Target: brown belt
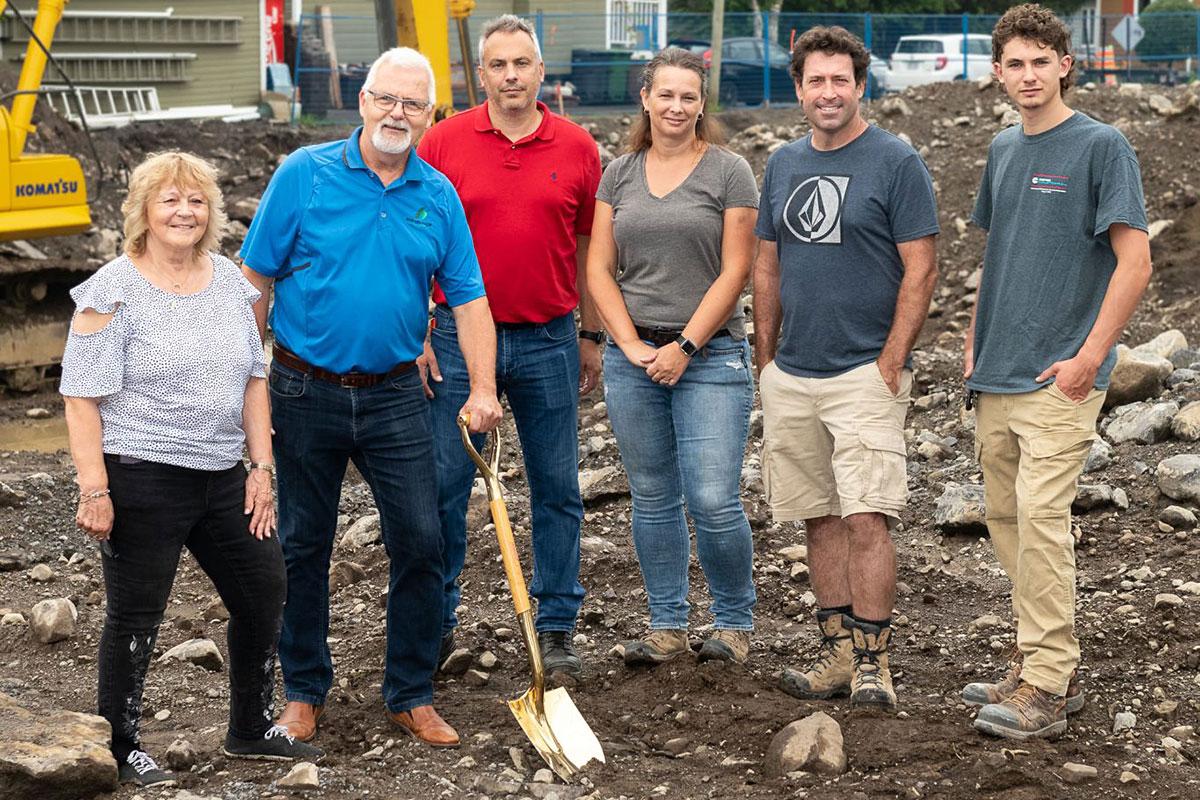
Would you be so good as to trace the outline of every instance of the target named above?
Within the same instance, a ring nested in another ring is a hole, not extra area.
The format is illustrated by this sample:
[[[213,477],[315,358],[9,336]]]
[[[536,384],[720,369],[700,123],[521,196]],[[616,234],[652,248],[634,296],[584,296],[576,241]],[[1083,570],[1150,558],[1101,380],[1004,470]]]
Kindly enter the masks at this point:
[[[650,342],[661,347],[675,342],[677,338],[683,334],[683,329],[670,329],[635,325],[635,329],[639,338]],[[712,338],[731,335],[728,329],[720,329],[714,333]]]
[[[316,379],[346,388],[365,388],[374,386],[411,370],[415,365],[414,361],[402,362],[386,373],[354,373],[338,374],[309,364],[278,344],[273,344],[273,359],[286,367],[306,373]]]

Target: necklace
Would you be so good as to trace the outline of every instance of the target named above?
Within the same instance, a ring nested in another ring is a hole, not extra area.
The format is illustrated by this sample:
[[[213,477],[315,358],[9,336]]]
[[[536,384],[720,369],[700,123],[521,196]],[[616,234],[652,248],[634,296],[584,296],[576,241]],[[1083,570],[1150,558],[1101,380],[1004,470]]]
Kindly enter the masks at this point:
[[[189,266],[181,280],[174,280],[170,277],[151,259],[147,259],[145,263],[150,267],[154,276],[163,284],[169,285],[170,289],[166,290],[170,297],[169,303],[173,310],[177,308],[179,297],[190,294],[194,275],[201,270]]]

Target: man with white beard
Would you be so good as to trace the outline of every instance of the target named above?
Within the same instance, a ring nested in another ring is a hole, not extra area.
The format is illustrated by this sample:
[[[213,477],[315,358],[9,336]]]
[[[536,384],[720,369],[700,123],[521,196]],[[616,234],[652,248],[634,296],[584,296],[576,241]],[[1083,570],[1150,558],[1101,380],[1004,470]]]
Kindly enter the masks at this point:
[[[471,389],[459,413],[469,414],[473,432],[493,429],[502,417],[494,379],[495,331],[463,209],[449,181],[419,158],[412,147],[431,122],[435,80],[428,60],[412,49],[395,47],[373,64],[358,98],[363,124],[346,139],[303,148],[291,154],[274,174],[241,249],[245,275],[263,294],[253,311],[264,334],[271,288],[276,294],[270,321],[275,337],[270,377],[274,453],[279,487],[279,533],[288,571],[288,591],[279,648],[287,705],[278,723],[303,742],[314,738],[334,676],[328,644],[328,576],[342,481],[351,460],[371,488],[378,509],[385,548],[391,560],[387,599],[387,639],[382,689],[388,719],[419,741],[435,747],[457,747],[460,737],[432,706],[442,615],[442,552],[430,411],[415,364],[425,338],[430,281],[435,276],[453,310]]]

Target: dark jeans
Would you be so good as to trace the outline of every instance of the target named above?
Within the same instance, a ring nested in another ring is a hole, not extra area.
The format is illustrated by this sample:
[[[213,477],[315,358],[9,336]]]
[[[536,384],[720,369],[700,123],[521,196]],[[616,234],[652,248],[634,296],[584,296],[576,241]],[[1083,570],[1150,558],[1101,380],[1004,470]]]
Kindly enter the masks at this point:
[[[259,540],[251,535],[244,511],[246,469],[240,464],[223,471],[203,471],[150,462],[122,463],[113,455],[105,458],[115,516],[111,538],[101,546],[107,598],[106,620],[100,642],[98,701],[99,712],[113,727],[113,754],[121,764],[132,749],[140,749],[138,731],[143,689],[147,670],[183,548],[187,547],[214,585],[230,614],[227,633],[231,695],[228,732],[240,738],[260,738],[272,724],[275,658],[285,587],[284,567],[278,538]]]
[[[580,528],[584,512],[578,485],[578,395],[579,365],[578,342],[573,315],[569,314],[529,329],[497,330],[497,391],[507,396],[517,428],[531,494],[533,569],[530,592],[537,601],[537,630],[542,631],[573,631],[585,591],[579,580],[580,558]],[[455,612],[461,595],[457,581],[464,565],[467,541],[466,511],[476,469],[462,445],[456,420],[470,390],[465,360],[459,348],[453,312],[438,306],[431,340],[444,381],[432,384],[435,395],[432,404],[439,486],[439,510],[444,551],[443,633],[452,630],[458,623]],[[473,437],[476,448],[483,447],[484,437]]]
[[[380,515],[383,543],[390,560],[386,618],[387,634],[383,695],[387,708],[395,713],[431,703],[439,645],[441,610],[441,543],[436,506],[437,490],[428,404],[416,369],[369,388],[343,388],[274,362],[269,379],[280,504],[279,533],[287,566],[288,594],[280,643],[280,658],[288,700],[323,705],[333,679],[333,665],[327,642],[329,623],[329,571],[343,477],[351,460],[371,488]]]

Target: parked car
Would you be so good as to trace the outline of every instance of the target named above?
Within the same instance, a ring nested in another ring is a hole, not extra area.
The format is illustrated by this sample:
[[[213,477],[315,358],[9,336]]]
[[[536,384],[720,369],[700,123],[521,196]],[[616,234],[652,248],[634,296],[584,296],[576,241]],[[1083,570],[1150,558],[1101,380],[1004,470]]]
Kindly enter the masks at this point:
[[[757,37],[732,37],[724,40],[722,45],[720,101],[725,107],[741,103],[757,106],[764,101],[763,90],[763,40]],[[790,54],[787,49],[776,43],[771,43],[769,51],[769,72],[770,100],[775,103],[795,103],[794,85],[789,72]],[[711,43],[705,40],[693,39],[677,39],[669,42],[669,46],[681,47],[701,55],[704,59],[706,66],[711,66],[712,56]]]
[[[964,40],[963,34],[930,35],[901,36],[889,61],[889,69],[883,77],[886,90],[897,91],[913,86],[958,79],[975,79],[992,72],[991,36],[969,33]],[[966,50],[966,70],[964,73],[964,46]]]

